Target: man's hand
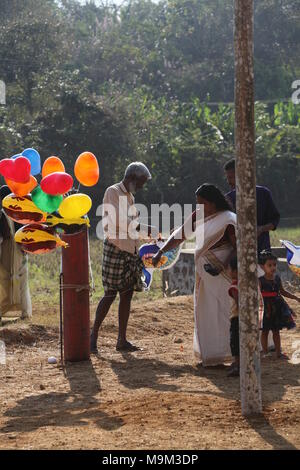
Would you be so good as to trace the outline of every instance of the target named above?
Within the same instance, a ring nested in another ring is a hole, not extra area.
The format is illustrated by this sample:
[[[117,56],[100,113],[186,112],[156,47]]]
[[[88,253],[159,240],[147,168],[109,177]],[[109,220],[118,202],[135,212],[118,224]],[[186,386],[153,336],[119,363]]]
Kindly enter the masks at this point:
[[[162,256],[163,252],[160,250],[155,254],[157,255],[153,256],[152,261],[153,266],[156,267],[160,260]]]
[[[275,226],[274,225],[270,223],[270,224],[259,226],[257,228],[257,237],[259,237],[262,233],[271,231],[275,230]]]

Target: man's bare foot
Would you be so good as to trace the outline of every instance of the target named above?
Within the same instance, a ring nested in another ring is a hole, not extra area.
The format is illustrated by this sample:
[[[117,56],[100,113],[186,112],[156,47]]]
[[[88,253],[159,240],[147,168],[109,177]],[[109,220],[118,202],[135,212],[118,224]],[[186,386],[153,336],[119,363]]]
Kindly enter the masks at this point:
[[[119,340],[116,346],[116,350],[119,351],[126,351],[130,352],[139,351],[140,349],[140,348],[134,345],[127,341],[123,342],[119,342]]]

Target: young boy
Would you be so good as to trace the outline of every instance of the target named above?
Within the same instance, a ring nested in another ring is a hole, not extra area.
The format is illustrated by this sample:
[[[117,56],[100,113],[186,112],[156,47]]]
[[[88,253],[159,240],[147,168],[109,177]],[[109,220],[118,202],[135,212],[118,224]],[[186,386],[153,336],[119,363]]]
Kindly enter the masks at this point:
[[[232,282],[230,287],[228,293],[231,298],[230,327],[230,341],[231,353],[234,360],[229,373],[228,372],[228,377],[232,377],[239,376],[240,363],[239,362],[239,321],[238,298],[238,278],[237,261],[237,257],[233,257],[229,263],[229,272]]]

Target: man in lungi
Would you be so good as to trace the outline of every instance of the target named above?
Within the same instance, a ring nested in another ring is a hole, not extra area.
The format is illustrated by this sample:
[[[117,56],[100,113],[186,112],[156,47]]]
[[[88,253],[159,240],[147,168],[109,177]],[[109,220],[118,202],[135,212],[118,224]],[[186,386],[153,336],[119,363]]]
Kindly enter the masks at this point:
[[[264,250],[270,250],[271,248],[269,231],[275,231],[280,220],[280,215],[274,203],[271,192],[269,189],[263,186],[256,186],[257,210],[257,219],[258,253]],[[235,160],[233,159],[225,163],[224,170],[228,184],[231,188],[231,191],[225,195],[232,204],[234,210],[236,210],[236,189],[235,166]]]
[[[105,193],[103,201],[103,212],[104,218],[103,223],[104,235],[102,277],[104,296],[100,301],[96,311],[96,316],[91,335],[91,353],[98,354],[97,343],[98,331],[118,293],[120,297],[119,304],[119,332],[116,349],[120,351],[136,351],[140,348],[127,341],[126,335],[133,291],[143,291],[142,274],[143,264],[138,254],[139,244],[139,238],[146,228],[145,237],[151,234],[153,227],[149,226],[142,227],[138,219],[138,212],[134,204],[135,200],[133,194],[144,186],[147,181],[151,179],[150,171],[143,163],[134,162],[127,167],[123,181],[108,188]]]

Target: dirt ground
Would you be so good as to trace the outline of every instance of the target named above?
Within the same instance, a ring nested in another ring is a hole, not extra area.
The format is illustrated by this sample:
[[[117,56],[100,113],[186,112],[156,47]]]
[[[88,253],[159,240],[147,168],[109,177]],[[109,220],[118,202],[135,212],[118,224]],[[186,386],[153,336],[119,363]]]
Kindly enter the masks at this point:
[[[249,419],[242,417],[240,408],[239,379],[226,377],[228,368],[203,368],[196,363],[192,354],[193,316],[193,297],[178,297],[158,300],[148,304],[135,300],[130,321],[128,338],[144,349],[138,352],[123,354],[116,351],[117,317],[116,308],[107,318],[99,341],[100,355],[82,363],[70,363],[65,366],[48,364],[48,356],[59,357],[58,328],[35,324],[35,316],[53,316],[54,324],[58,325],[58,313],[52,308],[39,307],[34,314],[32,323],[21,322],[0,328],[0,338],[6,342],[7,365],[0,365],[0,449],[116,449],[120,450],[149,449],[300,449],[300,361],[279,361],[272,358],[264,359],[262,365],[263,415]],[[282,333],[283,350],[291,356],[300,344],[300,326],[296,330]],[[298,313],[298,324],[300,324],[300,308],[291,300],[291,304]]]

